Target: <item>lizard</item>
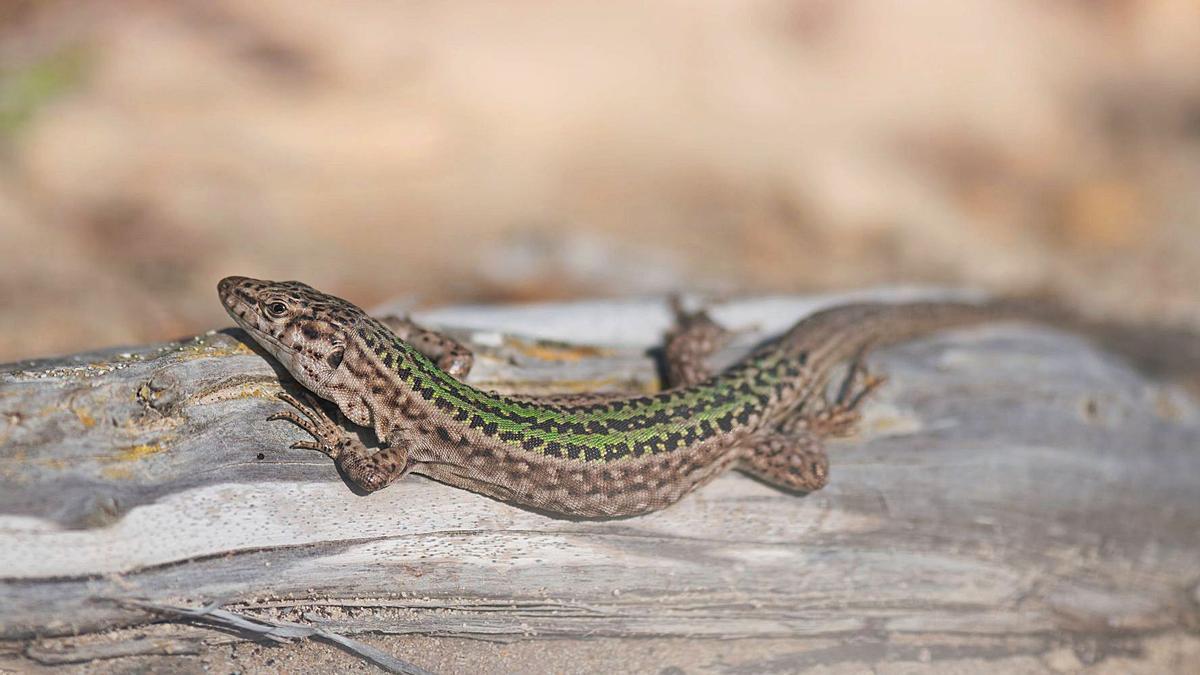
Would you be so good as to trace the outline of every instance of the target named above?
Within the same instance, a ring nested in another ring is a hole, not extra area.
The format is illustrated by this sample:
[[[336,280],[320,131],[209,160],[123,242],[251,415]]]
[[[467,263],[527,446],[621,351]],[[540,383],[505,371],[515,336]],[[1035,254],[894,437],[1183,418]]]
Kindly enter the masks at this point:
[[[830,478],[824,438],[851,434],[859,419],[860,403],[884,381],[862,365],[867,349],[940,330],[1008,317],[1008,313],[991,305],[949,301],[844,304],[813,313],[721,372],[712,372],[705,360],[733,336],[703,311],[689,312],[673,302],[676,324],[665,338],[665,388],[654,395],[579,394],[539,397],[501,394],[473,387],[465,381],[473,362],[472,353],[457,341],[403,318],[387,325],[351,303],[298,282],[229,277],[218,282],[220,301],[237,325],[281,364],[307,392],[298,397],[284,391],[278,396],[292,407],[267,418],[292,422],[313,436],[290,447],[320,451],[331,458],[352,485],[369,494],[410,473],[550,514],[586,518],[634,516],[665,508],[732,467],[783,490],[805,493],[821,489]],[[334,419],[310,393],[335,404],[341,417],[374,431],[382,446],[374,452]],[[839,387],[831,379],[842,362],[851,363]]]

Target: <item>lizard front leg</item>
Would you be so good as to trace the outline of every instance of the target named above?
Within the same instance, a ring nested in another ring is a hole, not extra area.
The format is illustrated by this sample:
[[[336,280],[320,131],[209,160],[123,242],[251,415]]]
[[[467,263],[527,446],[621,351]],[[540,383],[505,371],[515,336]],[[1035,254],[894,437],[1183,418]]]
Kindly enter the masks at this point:
[[[281,392],[278,397],[293,406],[299,413],[289,410],[281,411],[270,416],[268,420],[286,420],[295,424],[313,436],[314,440],[293,442],[291,448],[317,450],[332,458],[348,480],[363,491],[372,492],[382,488],[403,476],[411,470],[406,446],[397,444],[372,452],[356,437],[330,417],[316,399],[305,392],[303,402],[285,392]]]
[[[458,380],[464,381],[473,366],[473,354],[470,349],[445,334],[423,327],[407,317],[388,316],[379,319],[398,337],[412,345],[421,353],[432,360],[440,368]]]

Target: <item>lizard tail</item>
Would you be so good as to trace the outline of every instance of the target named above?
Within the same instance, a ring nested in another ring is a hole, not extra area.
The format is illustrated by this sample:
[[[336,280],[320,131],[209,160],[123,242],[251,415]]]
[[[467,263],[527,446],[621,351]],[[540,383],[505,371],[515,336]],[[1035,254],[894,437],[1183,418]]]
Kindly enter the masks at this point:
[[[982,303],[943,301],[900,303],[862,303],[838,306],[819,311],[801,320],[781,338],[781,345],[793,356],[804,360],[806,366],[816,373],[823,373],[845,359],[854,358],[874,347],[901,342],[937,331],[997,321],[1031,319],[1035,313],[1020,301],[997,301]]]

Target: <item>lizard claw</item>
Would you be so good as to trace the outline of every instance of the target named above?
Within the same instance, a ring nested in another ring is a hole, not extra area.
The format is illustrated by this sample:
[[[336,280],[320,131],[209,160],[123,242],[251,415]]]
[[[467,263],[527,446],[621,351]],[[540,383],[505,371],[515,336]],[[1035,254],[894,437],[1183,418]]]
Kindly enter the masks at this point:
[[[318,422],[325,417],[323,413],[317,412],[321,410],[319,402],[307,392],[301,394],[304,400],[302,402],[286,391],[277,392],[277,397],[293,406],[314,422]]]
[[[281,392],[276,396],[294,407],[300,414],[291,410],[285,410],[274,413],[268,417],[268,421],[283,420],[293,423],[312,436],[314,440],[303,440],[293,443],[290,448],[297,449],[317,450],[336,460],[340,452],[345,431],[325,413],[316,399],[307,393],[303,394],[304,402],[286,392]]]
[[[269,416],[266,420],[271,421],[285,420],[290,422],[303,429],[313,436],[317,436],[319,433],[314,423],[309,419],[302,417],[291,411],[279,411]]]

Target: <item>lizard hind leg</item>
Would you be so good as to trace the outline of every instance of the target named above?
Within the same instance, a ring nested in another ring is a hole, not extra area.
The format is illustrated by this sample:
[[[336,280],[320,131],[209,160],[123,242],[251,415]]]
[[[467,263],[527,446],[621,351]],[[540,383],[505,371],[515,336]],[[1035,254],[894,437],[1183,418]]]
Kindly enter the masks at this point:
[[[825,487],[829,478],[829,460],[822,443],[816,435],[801,430],[790,434],[771,432],[751,440],[744,450],[737,468],[765,482],[787,490],[810,492]]]
[[[735,334],[714,321],[705,310],[690,312],[683,308],[681,298],[672,295],[669,302],[676,321],[673,327],[667,334],[664,348],[666,387],[690,386],[706,379],[713,374],[706,361],[713,353],[726,345]]]
[[[360,440],[331,418],[314,398],[305,392],[303,401],[283,391],[277,396],[299,411],[286,410],[271,415],[268,420],[286,420],[295,424],[310,434],[314,440],[297,441],[290,446],[295,449],[308,449],[322,452],[334,460],[340,470],[353,485],[366,492],[372,492],[382,488],[406,474],[410,469],[407,450],[404,446],[391,446],[372,453]]]

